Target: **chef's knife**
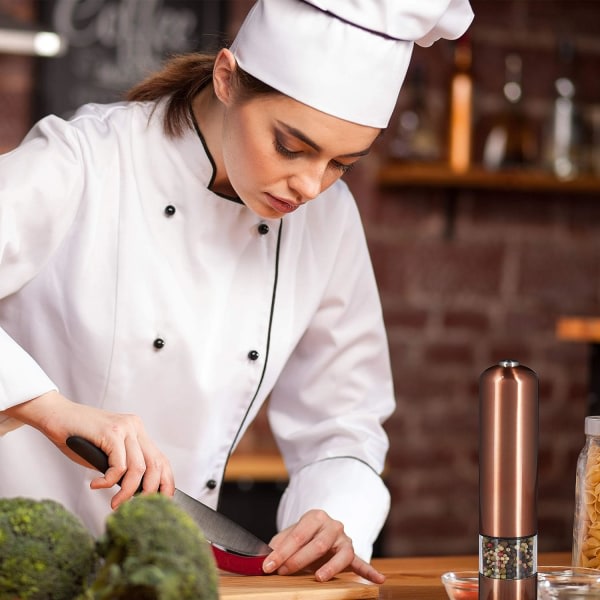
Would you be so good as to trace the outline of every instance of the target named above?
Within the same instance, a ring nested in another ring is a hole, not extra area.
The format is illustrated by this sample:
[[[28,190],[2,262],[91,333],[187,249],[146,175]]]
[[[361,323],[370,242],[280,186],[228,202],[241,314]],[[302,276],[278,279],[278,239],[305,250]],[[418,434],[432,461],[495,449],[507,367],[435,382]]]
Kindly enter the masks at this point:
[[[176,488],[173,500],[195,520],[211,546],[218,567],[229,572],[246,575],[263,575],[262,565],[265,558],[272,550],[268,545],[248,531],[227,517],[186,494]],[[108,457],[103,451],[87,440],[78,436],[71,436],[66,441],[68,447],[98,470],[104,473],[108,470]]]

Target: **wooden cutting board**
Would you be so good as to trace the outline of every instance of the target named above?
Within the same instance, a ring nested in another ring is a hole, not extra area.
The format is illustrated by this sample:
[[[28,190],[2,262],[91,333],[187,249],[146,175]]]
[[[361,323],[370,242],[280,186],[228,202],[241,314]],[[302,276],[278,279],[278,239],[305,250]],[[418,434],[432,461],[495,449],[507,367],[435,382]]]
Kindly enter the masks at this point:
[[[332,580],[327,582],[317,582],[314,578],[314,574],[283,576],[274,575],[253,577],[224,574],[220,576],[220,600],[335,600],[370,600],[379,598],[379,587],[351,573],[342,573]]]

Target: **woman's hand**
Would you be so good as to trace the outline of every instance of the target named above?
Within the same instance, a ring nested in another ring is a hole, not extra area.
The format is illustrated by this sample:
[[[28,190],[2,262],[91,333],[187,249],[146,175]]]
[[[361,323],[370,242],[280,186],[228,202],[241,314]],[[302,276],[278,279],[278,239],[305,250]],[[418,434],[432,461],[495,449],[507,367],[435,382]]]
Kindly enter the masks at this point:
[[[51,391],[32,400],[5,410],[6,414],[38,429],[45,435],[69,458],[86,466],[91,466],[66,446],[66,440],[69,436],[80,435],[107,453],[109,468],[106,473],[93,479],[90,485],[92,489],[110,488],[122,480],[120,489],[112,498],[111,505],[113,509],[133,496],[143,480],[143,492],[160,492],[170,496],[174,495],[174,478],[168,459],[163,455],[148,436],[139,417],[134,415],[114,413],[72,402],[57,392]]]
[[[351,570],[366,579],[378,584],[382,584],[386,577],[355,554],[351,539],[345,533],[342,523],[331,518],[324,510],[310,510],[297,523],[280,532],[272,538],[270,545],[274,551],[265,559],[263,570],[267,573],[276,572],[281,575],[291,574],[304,569],[314,570],[317,581],[327,581],[343,570]]]

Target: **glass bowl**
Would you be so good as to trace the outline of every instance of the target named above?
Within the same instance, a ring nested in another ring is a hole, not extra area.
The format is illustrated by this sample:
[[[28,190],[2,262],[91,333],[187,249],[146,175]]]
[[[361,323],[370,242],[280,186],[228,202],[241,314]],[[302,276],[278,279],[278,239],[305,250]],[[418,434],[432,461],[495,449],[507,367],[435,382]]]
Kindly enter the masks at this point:
[[[542,566],[538,568],[538,594],[539,600],[553,600],[557,599],[580,600],[587,600],[593,598],[600,599],[600,570],[581,567],[561,566]],[[479,572],[474,570],[465,571],[447,572],[440,576],[449,600],[478,600],[478,588]]]
[[[543,567],[538,574],[538,600],[588,600],[600,598],[600,570],[580,567]]]
[[[478,600],[478,583],[479,575],[478,571],[467,571],[447,572],[441,575],[441,579],[447,594],[450,600]]]

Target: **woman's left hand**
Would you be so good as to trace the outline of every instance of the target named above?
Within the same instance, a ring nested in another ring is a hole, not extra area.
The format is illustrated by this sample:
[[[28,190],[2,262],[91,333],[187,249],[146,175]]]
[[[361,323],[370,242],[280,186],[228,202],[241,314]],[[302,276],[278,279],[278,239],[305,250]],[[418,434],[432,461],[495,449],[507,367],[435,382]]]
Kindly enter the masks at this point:
[[[319,581],[328,581],[341,571],[350,570],[366,579],[378,584],[382,584],[386,577],[355,554],[352,541],[346,534],[342,523],[333,519],[323,510],[310,510],[298,522],[275,535],[270,542],[273,551],[265,560],[263,567],[265,573],[276,573],[280,575],[292,574],[305,569],[315,570],[315,578]]]

